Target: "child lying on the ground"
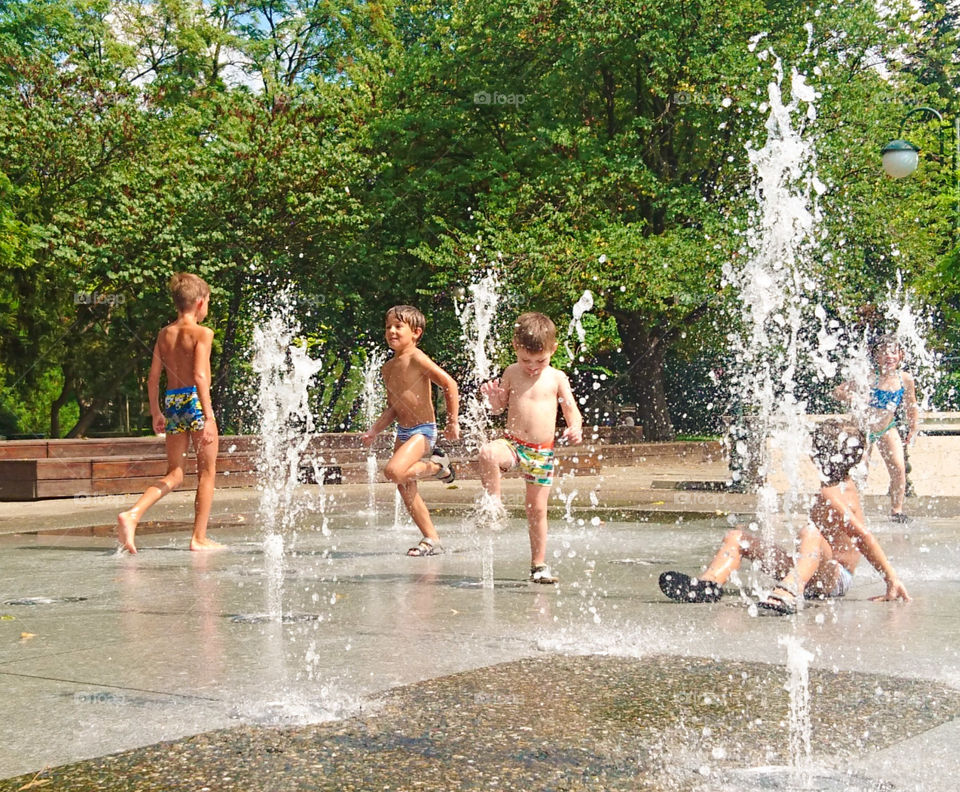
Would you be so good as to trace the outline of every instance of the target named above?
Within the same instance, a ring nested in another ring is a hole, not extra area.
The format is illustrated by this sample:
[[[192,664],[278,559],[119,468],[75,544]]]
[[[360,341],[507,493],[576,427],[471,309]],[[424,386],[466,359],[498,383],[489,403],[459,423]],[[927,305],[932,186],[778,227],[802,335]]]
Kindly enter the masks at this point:
[[[664,572],[659,579],[660,589],[670,598],[680,602],[714,602],[720,599],[723,585],[744,558],[759,561],[762,569],[777,578],[778,584],[759,607],[783,614],[796,614],[800,596],[808,598],[843,597],[849,589],[856,566],[862,555],[882,574],[886,583],[886,593],[872,600],[910,600],[907,591],[894,571],[876,537],[867,529],[856,486],[848,473],[863,458],[865,437],[857,428],[829,419],[814,430],[812,458],[821,475],[820,492],[810,511],[809,520],[797,537],[798,548],[795,560],[785,551],[738,527],[727,533],[714,559],[698,579],[674,571]]]

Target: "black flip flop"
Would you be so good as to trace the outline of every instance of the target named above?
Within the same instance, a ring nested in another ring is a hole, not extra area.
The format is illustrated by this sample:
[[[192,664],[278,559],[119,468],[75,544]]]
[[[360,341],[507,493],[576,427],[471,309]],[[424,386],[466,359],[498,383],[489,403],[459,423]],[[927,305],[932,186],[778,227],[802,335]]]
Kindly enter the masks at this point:
[[[722,586],[714,581],[706,581],[693,578],[683,573],[675,571],[668,571],[661,574],[659,578],[659,586],[662,592],[669,598],[678,602],[691,603],[713,603],[719,601],[722,596]]]

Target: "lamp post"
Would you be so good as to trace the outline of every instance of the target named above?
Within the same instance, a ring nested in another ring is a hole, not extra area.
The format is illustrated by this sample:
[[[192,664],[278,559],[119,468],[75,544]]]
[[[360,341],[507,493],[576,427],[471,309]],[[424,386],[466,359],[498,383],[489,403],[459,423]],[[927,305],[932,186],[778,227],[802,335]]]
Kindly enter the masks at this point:
[[[944,132],[951,127],[941,113],[932,107],[919,106],[906,113],[901,121],[898,138],[887,143],[881,150],[882,163],[885,173],[894,178],[903,178],[910,175],[916,170],[919,160],[919,148],[903,138],[904,126],[911,116],[922,114],[930,118],[936,118],[938,126],[939,153],[942,159],[944,152]],[[951,169],[957,200],[957,215],[954,221],[954,237],[956,238],[960,221],[960,174],[957,169],[957,165],[960,160],[960,115],[953,122],[954,144],[951,154]]]
[[[949,127],[942,114],[934,108],[920,105],[906,113],[901,121],[898,138],[887,143],[881,150],[882,165],[885,172],[893,178],[903,178],[909,176],[916,170],[919,160],[919,148],[903,138],[903,130],[908,119],[913,115],[922,114],[929,118],[936,118],[938,125],[939,154],[942,160],[944,152],[944,133]],[[951,169],[956,197],[956,210],[952,230],[954,242],[960,235],[960,174],[956,168],[960,159],[960,116],[956,116],[953,123],[954,145],[951,155]],[[907,448],[904,444],[904,456],[906,479],[906,492],[908,496],[914,494],[912,484],[909,479],[911,468]]]

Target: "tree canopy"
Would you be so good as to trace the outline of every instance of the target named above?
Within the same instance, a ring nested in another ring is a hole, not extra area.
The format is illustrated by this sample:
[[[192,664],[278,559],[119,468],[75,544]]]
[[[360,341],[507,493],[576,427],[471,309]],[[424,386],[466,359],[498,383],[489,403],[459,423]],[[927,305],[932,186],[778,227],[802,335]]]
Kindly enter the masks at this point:
[[[723,400],[714,398],[736,300],[723,278],[723,266],[740,255],[753,201],[746,145],[763,142],[767,85],[776,78],[775,63],[804,75],[816,93],[817,116],[803,131],[816,142],[824,241],[813,266],[831,313],[850,315],[881,300],[901,281],[933,312],[937,346],[955,356],[960,290],[956,173],[938,153],[938,129],[922,120],[907,131],[924,156],[916,177],[896,182],[881,176],[878,154],[910,107],[928,105],[957,118],[957,4],[802,3],[618,0],[595,3],[490,0],[411,3],[307,0],[21,0],[0,7],[0,301],[4,306],[0,361],[0,433],[47,432],[56,435],[120,428],[119,404],[132,409],[131,431],[144,427],[145,378],[156,330],[172,317],[164,283],[176,270],[196,271],[214,287],[215,399],[227,429],[242,429],[246,355],[259,305],[284,288],[300,302],[304,335],[326,363],[316,398],[326,426],[349,425],[365,345],[381,336],[383,310],[398,302],[419,303],[431,321],[426,348],[457,372],[466,367],[453,306],[482,263],[493,262],[512,297],[503,310],[545,310],[563,329],[575,301],[588,289],[596,296],[584,361],[561,359],[567,367],[608,372],[593,396],[601,420],[604,404],[635,402],[650,439],[673,437],[678,406],[702,396],[714,410],[690,409],[703,429],[717,428]]]

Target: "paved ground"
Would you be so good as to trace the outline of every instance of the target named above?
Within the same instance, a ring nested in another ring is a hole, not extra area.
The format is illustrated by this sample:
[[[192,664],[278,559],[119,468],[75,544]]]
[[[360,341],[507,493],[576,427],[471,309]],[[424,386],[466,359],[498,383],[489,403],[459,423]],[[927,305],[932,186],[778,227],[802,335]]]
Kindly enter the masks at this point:
[[[0,748],[0,789],[340,789],[790,789],[781,768],[791,763],[788,652],[809,652],[812,740],[808,771],[816,789],[953,790],[955,755],[960,743],[960,662],[955,638],[960,624],[960,494],[955,463],[960,438],[922,438],[913,456],[918,497],[908,502],[915,521],[905,527],[886,521],[885,480],[877,464],[867,483],[870,520],[915,598],[910,604],[871,603],[883,585],[864,563],[846,601],[814,605],[789,620],[756,616],[753,572],[715,606],[680,606],[663,599],[655,583],[663,568],[697,571],[733,516],[752,513],[753,496],[668,488],[669,482],[723,479],[724,467],[660,460],[559,484],[551,526],[551,562],[562,578],[557,588],[526,584],[526,527],[517,516],[497,535],[481,531],[466,516],[479,486],[424,485],[449,553],[433,559],[404,559],[415,532],[395,517],[393,491],[379,486],[372,512],[366,487],[303,488],[313,506],[277,556],[267,551],[256,521],[256,491],[221,490],[216,498],[215,535],[231,545],[221,554],[191,554],[185,550],[192,495],[177,493],[156,509],[156,533],[143,532],[140,556],[116,556],[109,530],[123,498],[0,505],[0,683],[0,714],[7,733]],[[791,519],[781,515],[774,530],[786,539]],[[482,586],[485,559],[493,569],[492,588]],[[510,482],[507,501],[518,507],[520,487]],[[77,535],[43,532],[79,528]]]

